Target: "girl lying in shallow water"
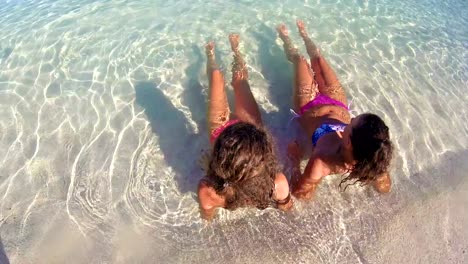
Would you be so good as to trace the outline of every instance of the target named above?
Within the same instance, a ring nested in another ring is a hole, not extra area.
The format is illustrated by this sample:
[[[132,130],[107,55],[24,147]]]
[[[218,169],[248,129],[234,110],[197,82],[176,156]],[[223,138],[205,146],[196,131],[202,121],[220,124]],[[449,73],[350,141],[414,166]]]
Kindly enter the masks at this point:
[[[234,61],[232,67],[232,82],[235,98],[235,106],[234,115],[231,117],[224,85],[224,78],[215,61],[214,43],[210,42],[206,47],[207,63],[207,74],[209,78],[209,97],[208,110],[209,134],[212,150],[208,158],[206,176],[200,181],[198,193],[202,218],[211,219],[215,213],[215,209],[220,207],[232,210],[241,207],[255,207],[262,209],[272,206],[284,210],[289,210],[292,206],[287,179],[279,170],[274,150],[272,139],[263,126],[258,106],[251,92],[248,80],[248,72],[244,61],[238,48],[239,44],[239,35],[231,34],[229,38],[234,56]]]
[[[323,177],[332,174],[350,173],[341,183],[351,181],[351,183],[373,184],[377,191],[385,193],[390,191],[391,183],[388,173],[388,169],[392,156],[393,147],[389,137],[389,129],[381,118],[374,114],[366,113],[351,119],[347,103],[347,99],[344,91],[334,72],[325,60],[320,54],[318,49],[308,36],[303,21],[297,21],[299,32],[305,43],[307,51],[310,57],[312,67],[311,68],[305,58],[299,55],[298,51],[292,44],[285,26],[280,24],[278,31],[280,37],[284,43],[284,47],[288,60],[294,64],[293,108],[299,115],[298,120],[311,142],[313,151],[304,172],[301,174],[299,166],[302,158],[301,148],[295,143],[289,144],[288,153],[294,164],[294,174],[291,180],[293,188],[293,196],[304,199],[310,199]]]

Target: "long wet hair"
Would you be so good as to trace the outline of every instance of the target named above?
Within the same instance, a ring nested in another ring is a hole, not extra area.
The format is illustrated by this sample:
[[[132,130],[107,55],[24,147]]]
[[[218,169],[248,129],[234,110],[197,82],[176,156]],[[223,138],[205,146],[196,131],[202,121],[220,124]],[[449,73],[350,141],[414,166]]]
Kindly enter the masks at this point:
[[[350,136],[353,156],[357,162],[353,167],[349,175],[342,180],[340,185],[349,181],[353,181],[351,185],[358,183],[364,184],[364,185],[376,180],[380,176],[387,172],[393,155],[393,145],[390,140],[389,129],[381,118],[374,114],[367,113],[360,116],[359,123],[352,128]]]
[[[212,150],[208,157],[206,170],[207,176],[218,194],[224,196],[226,201],[225,208],[232,210],[240,207],[249,206],[265,209],[271,204],[273,194],[275,177],[279,169],[271,137],[263,128],[259,128],[250,123],[240,122],[227,127],[219,136],[215,142]]]

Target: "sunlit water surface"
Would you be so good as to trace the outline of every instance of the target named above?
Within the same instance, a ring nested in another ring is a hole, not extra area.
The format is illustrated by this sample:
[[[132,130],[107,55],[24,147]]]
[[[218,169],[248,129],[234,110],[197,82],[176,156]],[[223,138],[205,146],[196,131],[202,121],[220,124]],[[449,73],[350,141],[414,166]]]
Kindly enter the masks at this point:
[[[462,263],[467,261],[468,145],[468,6],[465,0],[439,1],[341,0],[287,1],[178,1],[2,0],[0,11],[0,234],[3,245],[0,262],[6,262],[4,254],[13,263],[395,263]],[[203,175],[199,163],[201,154],[209,148],[205,118],[207,86],[203,45],[209,40],[216,40],[218,61],[225,68],[228,81],[231,58],[227,36],[231,31],[240,33],[243,41],[242,50],[249,65],[252,90],[261,108],[264,120],[276,139],[282,163],[286,165],[285,146],[298,130],[288,126],[290,115],[292,72],[275,31],[276,24],[283,22],[290,28],[293,41],[306,53],[293,24],[298,17],[302,19],[341,79],[356,113],[370,111],[381,115],[389,125],[396,148],[392,171],[394,189],[390,195],[379,195],[369,188],[351,187],[344,193],[338,187],[339,177],[328,177],[320,187],[313,202],[296,202],[296,209],[290,214],[271,209],[260,211],[254,210],[222,211],[210,225],[200,220],[196,195],[197,182]]]

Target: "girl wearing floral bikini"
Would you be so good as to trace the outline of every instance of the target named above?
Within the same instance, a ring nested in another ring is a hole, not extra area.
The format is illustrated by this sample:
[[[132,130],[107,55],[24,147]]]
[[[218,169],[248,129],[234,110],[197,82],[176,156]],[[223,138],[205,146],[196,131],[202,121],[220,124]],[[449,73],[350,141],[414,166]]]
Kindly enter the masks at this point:
[[[310,57],[311,67],[305,58],[299,55],[298,51],[292,44],[285,26],[281,24],[277,29],[280,37],[284,43],[284,47],[288,60],[294,64],[293,108],[300,115],[298,120],[310,140],[312,147],[312,154],[303,173],[301,173],[299,167],[304,146],[300,147],[295,143],[289,144],[288,153],[294,164],[294,171],[292,179],[292,192],[295,197],[302,199],[310,199],[313,195],[322,178],[328,175],[350,173],[341,183],[349,182],[351,183],[371,184],[380,192],[385,193],[390,191],[391,185],[388,169],[392,156],[393,147],[389,137],[389,129],[381,118],[374,114],[366,113],[351,119],[347,103],[347,99],[344,91],[334,72],[319,52],[316,46],[308,36],[303,22],[298,20],[297,24],[300,35],[305,43],[307,52]]]

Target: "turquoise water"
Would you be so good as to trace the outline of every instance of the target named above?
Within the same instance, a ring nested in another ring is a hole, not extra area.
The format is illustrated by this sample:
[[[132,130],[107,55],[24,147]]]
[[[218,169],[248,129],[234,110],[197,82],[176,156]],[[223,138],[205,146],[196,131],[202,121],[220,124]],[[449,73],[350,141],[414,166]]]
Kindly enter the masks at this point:
[[[462,263],[467,261],[468,185],[467,177],[468,143],[468,6],[464,0],[444,1],[427,0],[417,1],[320,1],[74,1],[66,0],[10,1],[0,4],[0,244],[11,263],[293,263]],[[367,188],[351,187],[344,193],[337,188],[339,177],[331,177],[322,184],[312,203],[298,203],[290,215],[274,210],[254,210],[222,211],[213,223],[207,224],[199,219],[195,190],[202,173],[198,162],[203,150],[208,149],[205,120],[207,84],[203,46],[209,40],[216,41],[219,61],[227,70],[231,61],[227,37],[230,32],[240,32],[243,42],[242,50],[249,65],[252,89],[261,109],[265,122],[276,138],[283,164],[286,144],[297,131],[288,127],[292,72],[275,32],[277,23],[286,23],[296,44],[305,52],[293,24],[298,17],[304,20],[310,33],[339,75],[356,112],[372,111],[382,116],[390,126],[397,150],[392,169],[394,188],[392,194],[381,196]]]

